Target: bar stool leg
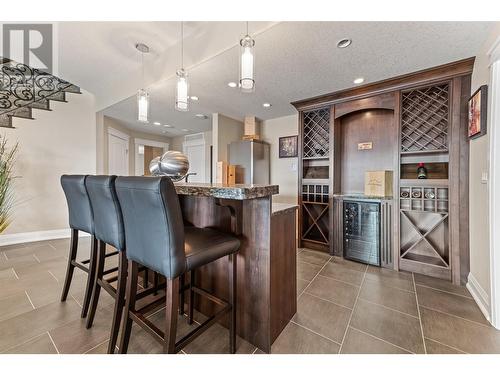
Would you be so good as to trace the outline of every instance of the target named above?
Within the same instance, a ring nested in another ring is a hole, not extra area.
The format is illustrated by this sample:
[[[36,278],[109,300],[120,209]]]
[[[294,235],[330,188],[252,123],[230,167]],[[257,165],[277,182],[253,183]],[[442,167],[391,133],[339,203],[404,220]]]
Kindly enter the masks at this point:
[[[168,353],[171,354],[175,353],[175,347],[176,333],[178,313],[179,295],[179,277],[172,280],[167,278],[166,295],[166,317],[164,337],[165,341],[164,346],[164,353]]]
[[[105,261],[106,244],[102,241],[99,241],[99,244],[97,254],[97,259],[95,269],[95,275],[93,283],[92,293],[92,297],[87,318],[86,327],[88,329],[92,327],[96,311],[98,304],[100,294],[101,286],[97,280],[102,280],[103,276]]]
[[[83,304],[81,316],[84,319],[87,315],[88,311],[92,294],[92,286],[94,281],[95,275],[97,252],[97,246],[98,248],[97,242],[98,242],[94,235],[91,239],[91,250],[89,267],[89,271],[87,279],[87,284]]]
[[[182,315],[184,314],[185,294],[184,290],[185,284],[185,274],[182,274],[180,277],[180,291],[179,314]]]
[[[232,254],[228,256],[229,289],[229,302],[231,302],[229,336],[230,334],[230,353],[233,354],[236,352],[236,314],[237,292],[237,254]]]
[[[193,324],[194,316],[194,292],[192,288],[194,287],[195,275],[195,271],[191,269],[190,274],[190,286],[189,291],[188,312],[188,324],[191,325]]]
[[[118,336],[123,310],[125,303],[126,280],[127,278],[127,260],[124,252],[123,251],[119,253],[119,261],[118,274],[117,289],[114,310],[113,319],[112,321],[110,338],[108,346],[108,354],[112,354],[114,353]]]
[[[137,265],[134,261],[128,260],[128,270],[126,288],[126,298],[124,315],[122,321],[122,325],[121,330],[122,330],[119,347],[119,353],[124,355],[127,351],[131,333],[132,325],[132,319],[130,316],[130,310],[134,310],[136,301],[138,273]]]
[[[143,274],[143,287],[144,289],[148,288],[148,280],[149,276],[148,269],[144,269]]]
[[[61,302],[66,301],[67,297],[70,287],[72,279],[75,266],[73,264],[76,259],[77,252],[78,246],[78,235],[79,231],[73,228],[71,231],[70,250],[68,259],[68,263],[65,280],[61,297]]]
[[[159,274],[156,272],[154,272],[153,283],[154,293],[152,294],[157,295],[158,291],[159,279]]]

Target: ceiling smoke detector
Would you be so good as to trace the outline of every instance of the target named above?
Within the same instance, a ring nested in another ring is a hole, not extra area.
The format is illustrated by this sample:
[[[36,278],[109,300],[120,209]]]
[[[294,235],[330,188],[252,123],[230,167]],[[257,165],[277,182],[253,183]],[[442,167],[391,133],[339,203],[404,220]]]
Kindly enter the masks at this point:
[[[351,39],[346,38],[339,40],[337,43],[337,47],[340,48],[346,48],[351,45],[352,41]]]

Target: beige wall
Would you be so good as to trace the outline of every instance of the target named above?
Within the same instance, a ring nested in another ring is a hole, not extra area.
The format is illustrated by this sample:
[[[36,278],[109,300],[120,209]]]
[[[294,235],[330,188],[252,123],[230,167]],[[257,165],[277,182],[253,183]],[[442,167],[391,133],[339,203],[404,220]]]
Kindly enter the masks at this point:
[[[94,96],[82,90],[82,95],[67,94],[68,103],[51,102],[52,111],[33,110],[34,120],[29,120],[14,118],[13,122],[16,129],[5,129],[2,133],[6,136],[10,144],[19,141],[19,151],[15,167],[15,174],[20,177],[13,183],[16,202],[12,223],[3,234],[57,230],[68,228],[67,208],[65,198],[60,185],[61,174],[92,174],[96,172],[96,126]]]
[[[129,129],[122,123],[116,119],[105,116],[98,112],[97,117],[97,144],[99,148],[97,150],[97,167],[98,173],[107,174],[108,172],[108,128],[110,127],[126,134],[130,137],[129,142],[129,175],[135,175],[135,139],[144,139],[171,144],[171,138],[157,135],[139,132]]]
[[[244,133],[244,126],[243,122],[228,117],[214,112],[212,119],[212,124],[213,156],[213,164],[214,178],[215,180],[216,166],[217,161],[223,161],[228,162],[228,145],[232,142],[241,140]]]
[[[481,182],[481,176],[483,172],[487,173],[489,166],[489,135],[491,123],[488,121],[488,129],[486,135],[470,141],[469,188],[469,202],[470,250],[470,272],[480,285],[489,298],[491,292],[490,281],[490,260],[489,237],[489,183],[485,184]],[[487,54],[488,51],[500,34],[500,23],[497,23],[489,37],[484,43],[476,57],[472,78],[471,93],[478,89],[481,85],[489,83],[490,76],[489,61]],[[491,108],[491,101],[488,106],[489,112]],[[491,118],[490,113],[488,113],[488,120]]]
[[[274,202],[297,204],[298,177],[297,166],[297,158],[279,158],[278,141],[280,137],[294,135],[298,135],[298,115],[293,115],[289,116],[263,121],[261,129],[262,140],[271,144],[271,180],[271,184],[279,184],[280,194],[272,197]]]

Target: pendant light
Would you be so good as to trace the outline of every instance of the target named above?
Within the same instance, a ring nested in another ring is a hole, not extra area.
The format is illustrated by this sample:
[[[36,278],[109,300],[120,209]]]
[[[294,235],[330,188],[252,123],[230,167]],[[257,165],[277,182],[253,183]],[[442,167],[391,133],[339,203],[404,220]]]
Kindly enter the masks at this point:
[[[179,111],[184,111],[184,112],[189,110],[189,101],[188,103],[189,95],[189,85],[187,72],[184,69],[184,63],[183,56],[184,48],[183,46],[184,42],[183,23],[181,20],[181,68],[176,73],[177,77],[176,88],[175,105],[175,109]]]
[[[248,93],[252,93],[255,89],[255,49],[254,51],[255,42],[249,34],[248,27],[248,22],[246,22],[246,35],[240,41],[240,80],[239,80],[241,92]]]
[[[137,106],[138,110],[137,114],[137,118],[139,122],[148,123],[149,111],[150,107],[149,102],[149,93],[144,89],[142,88],[137,91]],[[144,53],[149,53],[149,47],[142,43],[137,43],[135,46],[137,50],[141,53],[142,75],[142,85],[144,85]]]

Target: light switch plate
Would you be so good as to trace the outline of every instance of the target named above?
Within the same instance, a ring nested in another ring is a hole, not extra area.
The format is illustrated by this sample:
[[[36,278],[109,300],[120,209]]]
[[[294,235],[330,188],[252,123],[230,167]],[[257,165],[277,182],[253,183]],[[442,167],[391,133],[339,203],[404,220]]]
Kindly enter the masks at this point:
[[[291,171],[297,171],[297,163],[295,160],[293,163],[292,161],[291,168],[290,166]]]
[[[483,170],[481,177],[481,182],[482,184],[486,184],[488,181],[488,173],[484,171]]]

